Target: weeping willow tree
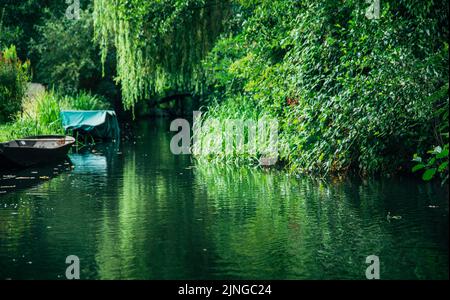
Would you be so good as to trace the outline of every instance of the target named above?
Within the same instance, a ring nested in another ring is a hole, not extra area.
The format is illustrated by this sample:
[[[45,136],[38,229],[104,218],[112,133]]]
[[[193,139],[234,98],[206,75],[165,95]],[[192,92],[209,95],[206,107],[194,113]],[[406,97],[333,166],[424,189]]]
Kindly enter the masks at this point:
[[[215,41],[223,30],[231,11],[230,1],[218,0],[94,0],[94,15],[95,39],[101,46],[103,63],[106,59],[108,51],[112,46],[116,49],[117,65],[117,81],[122,85],[123,101],[125,109],[133,108],[136,102],[142,99],[147,99],[155,95],[164,95],[170,91],[184,92],[195,91],[200,92],[201,86],[202,74],[199,63],[214,45]]]

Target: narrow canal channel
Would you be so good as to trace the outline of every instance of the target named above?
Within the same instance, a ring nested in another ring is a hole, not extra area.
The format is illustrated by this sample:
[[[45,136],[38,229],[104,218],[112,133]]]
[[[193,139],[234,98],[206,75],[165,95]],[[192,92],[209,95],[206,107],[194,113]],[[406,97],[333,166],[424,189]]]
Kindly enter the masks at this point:
[[[380,279],[448,279],[448,193],[437,186],[409,179],[322,181],[288,175],[280,171],[198,165],[188,156],[175,156],[170,151],[169,120],[160,119],[138,123],[133,130],[134,138],[117,146],[109,144],[98,146],[94,152],[70,154],[71,165],[62,163],[49,169],[29,170],[24,174],[0,174],[0,279],[65,279],[66,257],[73,254],[80,257],[81,279],[361,279],[365,279],[366,257],[374,254],[380,258]],[[25,186],[30,177],[36,178],[32,185]],[[401,218],[387,219],[388,212]],[[10,182],[17,182],[15,189]]]

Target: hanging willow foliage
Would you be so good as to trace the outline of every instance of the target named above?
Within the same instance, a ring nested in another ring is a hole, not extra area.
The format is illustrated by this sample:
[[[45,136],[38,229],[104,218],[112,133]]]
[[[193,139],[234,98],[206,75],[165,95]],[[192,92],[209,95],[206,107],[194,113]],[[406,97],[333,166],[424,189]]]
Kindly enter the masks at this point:
[[[163,95],[171,91],[184,92],[195,91],[200,92],[202,76],[200,62],[213,46],[215,41],[223,30],[227,19],[231,14],[231,5],[229,1],[219,0],[94,0],[94,11],[95,40],[100,44],[102,51],[102,61],[105,62],[109,46],[113,45],[116,49],[118,81],[122,85],[123,101],[125,109],[132,108],[137,101],[156,95]]]

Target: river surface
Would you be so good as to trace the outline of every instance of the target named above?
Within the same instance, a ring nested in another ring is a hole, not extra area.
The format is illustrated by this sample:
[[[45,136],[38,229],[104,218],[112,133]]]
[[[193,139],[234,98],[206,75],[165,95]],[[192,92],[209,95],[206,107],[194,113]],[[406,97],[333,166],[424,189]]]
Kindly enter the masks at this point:
[[[141,122],[133,127],[134,138],[118,145],[108,144],[100,145],[93,151],[70,154],[71,165],[67,162],[46,169],[26,170],[19,174],[0,174],[0,279],[65,279],[66,257],[73,254],[80,258],[81,279],[365,279],[368,255],[379,256],[381,279],[448,279],[448,190],[412,179],[348,180],[316,180],[306,177],[289,176],[282,171],[198,165],[188,155],[176,156],[170,152],[171,133],[168,120],[161,119]],[[389,212],[402,219],[386,219]]]

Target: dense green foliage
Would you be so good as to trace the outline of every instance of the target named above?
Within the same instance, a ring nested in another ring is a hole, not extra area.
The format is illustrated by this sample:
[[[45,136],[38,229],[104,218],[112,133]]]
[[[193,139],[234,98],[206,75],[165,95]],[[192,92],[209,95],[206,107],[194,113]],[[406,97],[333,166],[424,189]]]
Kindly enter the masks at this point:
[[[18,57],[30,59],[33,73],[33,81],[41,83],[64,93],[73,93],[79,90],[88,90],[106,96],[111,102],[120,97],[118,89],[114,83],[115,69],[114,50],[106,58],[105,66],[108,76],[102,78],[102,72],[99,46],[93,42],[94,34],[93,30],[92,5],[92,0],[80,0],[80,19],[68,19],[65,14],[69,4],[59,0],[29,0],[25,1],[5,0],[0,0],[0,27],[0,48],[13,44],[17,46]]]
[[[84,89],[115,95],[114,86],[109,80],[106,88],[93,87],[101,75],[100,54],[105,68],[102,72],[111,78],[116,75],[122,91],[124,108],[132,108],[138,101],[179,94],[191,94],[200,98],[207,110],[203,120],[276,118],[280,125],[280,158],[293,171],[322,173],[356,171],[362,174],[391,173],[403,170],[410,171],[418,162],[425,175],[441,173],[444,180],[448,173],[447,156],[439,159],[426,158],[426,153],[437,155],[436,149],[444,149],[448,143],[448,39],[448,5],[446,1],[382,0],[380,15],[369,19],[366,13],[369,5],[363,0],[334,1],[274,0],[180,0],[141,1],[135,0],[92,0],[92,19],[89,12],[90,1],[81,1],[85,10],[80,21],[64,19],[65,5],[55,1],[29,1],[15,5],[10,1],[2,0],[0,4],[2,11],[0,43],[16,42],[21,53],[36,60],[35,76],[39,81],[66,92]],[[257,161],[261,153],[246,155],[235,152],[211,158],[228,161]],[[35,9],[43,11],[41,15],[34,13]]]
[[[96,30],[96,38],[102,46],[102,55],[104,61],[112,40],[117,53],[117,67],[118,79],[122,87],[124,108],[131,108],[139,99],[148,99],[156,94],[164,96],[166,92],[175,90],[188,92],[199,88],[202,74],[199,62],[212,47],[216,38],[223,28],[223,21],[229,14],[229,1],[201,0],[185,0],[181,1],[169,0],[156,1],[102,0],[94,0],[94,19]]]
[[[410,161],[414,152],[421,153],[444,142],[445,133],[435,126],[437,109],[448,107],[448,6],[446,1],[381,1],[381,15],[369,19],[366,14],[368,5],[365,1],[305,1],[291,0],[257,1],[249,0],[233,1],[230,9],[231,15],[215,18],[216,24],[226,20],[229,25],[199,69],[196,63],[201,56],[188,56],[193,53],[203,53],[208,47],[203,46],[212,39],[204,35],[215,31],[207,17],[196,18],[195,22],[209,23],[208,32],[202,27],[193,27],[201,32],[193,47],[183,48],[191,27],[187,26],[195,12],[194,6],[210,4],[210,1],[110,1],[96,0],[95,5],[95,19],[98,37],[105,52],[107,48],[106,38],[113,34],[118,57],[118,72],[123,88],[125,106],[129,107],[139,99],[162,90],[188,90],[202,93],[205,103],[210,106],[206,118],[255,118],[269,116],[277,118],[281,125],[281,158],[294,170],[325,173],[357,170],[362,174],[397,171]],[[194,67],[185,67],[186,61]]]
[[[206,62],[210,97],[218,102],[210,117],[226,118],[231,115],[245,117],[251,115],[270,114],[281,121],[282,159],[288,162],[292,170],[328,172],[356,170],[363,174],[395,171],[410,160],[414,151],[423,152],[433,145],[442,144],[445,132],[435,126],[435,112],[440,108],[448,110],[448,10],[446,2],[398,1],[382,1],[382,11],[379,19],[372,20],[365,17],[366,6],[363,1],[264,1],[256,5],[251,1],[242,1],[248,14],[239,33],[219,41]],[[438,124],[448,124],[448,116]]]
[[[107,100],[103,97],[98,95],[89,93],[84,91],[82,91],[70,96],[59,96],[59,105],[61,109],[66,110],[99,110],[110,109],[110,105]]]
[[[64,18],[51,17],[42,25],[37,27],[37,40],[33,40],[31,44],[31,51],[37,58],[35,77],[38,82],[51,86],[63,91],[71,93],[79,89],[81,84],[94,77],[100,77],[99,59],[97,55],[97,48],[92,45],[93,31],[91,14],[86,11],[82,11],[80,20],[75,21]]]
[[[56,0],[28,0],[24,1],[10,0],[0,0],[0,23],[2,23],[0,34],[0,47],[4,47],[13,44],[17,46],[17,51],[20,58],[28,57],[34,65],[36,59],[31,55],[29,47],[30,41],[37,36],[36,25],[40,25],[48,18],[52,16],[62,17],[64,14],[67,6],[64,1]],[[88,0],[82,0],[81,3],[83,3]]]
[[[417,164],[412,168],[412,172],[423,171],[422,177],[426,182],[434,178],[438,175],[441,179],[442,184],[448,182],[449,176],[449,165],[448,167],[449,159],[449,102],[445,100],[448,95],[448,82],[442,89],[434,94],[434,100],[432,100],[434,107],[433,119],[431,124],[432,126],[435,140],[434,145],[431,149],[427,151],[426,157],[422,154],[414,154],[414,160]],[[437,101],[436,99],[442,99],[441,101]]]
[[[26,92],[27,82],[30,78],[29,69],[29,63],[27,62],[23,63],[18,59],[15,46],[11,46],[10,48],[6,48],[4,51],[0,51],[0,124],[4,122],[10,121],[14,114],[21,110],[22,100]]]
[[[0,61],[0,124],[0,141],[10,140],[19,137],[38,134],[57,134],[63,132],[59,113],[61,109],[103,109],[111,107],[109,103],[118,97],[118,91],[112,80],[115,73],[114,66],[115,62],[108,56],[105,65],[110,76],[102,78],[99,48],[93,41],[94,36],[92,15],[90,11],[91,1],[81,0],[81,13],[79,19],[68,19],[65,15],[68,5],[65,1],[49,0],[30,0],[26,1],[0,0],[0,48],[12,44],[17,45],[17,55],[13,46]],[[33,73],[33,81],[41,83],[57,91],[45,92],[33,97],[25,97],[27,81],[31,80],[31,73]],[[19,57],[30,58],[33,63],[20,63]],[[83,90],[93,91],[108,98],[108,102],[103,96],[94,95]]]

